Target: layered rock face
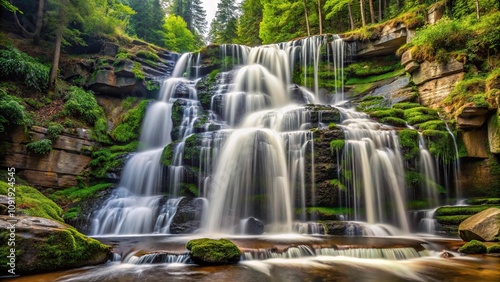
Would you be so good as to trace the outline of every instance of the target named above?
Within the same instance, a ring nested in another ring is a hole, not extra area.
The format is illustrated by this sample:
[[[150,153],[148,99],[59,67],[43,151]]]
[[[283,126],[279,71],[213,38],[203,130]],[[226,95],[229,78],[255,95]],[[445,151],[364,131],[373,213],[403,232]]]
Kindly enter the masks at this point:
[[[92,147],[96,146],[97,143],[90,140],[90,131],[80,128],[71,131],[67,130],[56,139],[52,144],[52,150],[46,155],[37,154],[29,151],[26,146],[31,140],[40,140],[46,138],[47,129],[45,128],[34,126],[26,133],[22,127],[13,128],[8,135],[0,134],[0,139],[4,143],[5,155],[0,161],[0,166],[5,167],[14,167],[19,176],[35,186],[57,188],[64,188],[76,186],[77,182],[77,176],[82,174],[91,159],[88,152]]]

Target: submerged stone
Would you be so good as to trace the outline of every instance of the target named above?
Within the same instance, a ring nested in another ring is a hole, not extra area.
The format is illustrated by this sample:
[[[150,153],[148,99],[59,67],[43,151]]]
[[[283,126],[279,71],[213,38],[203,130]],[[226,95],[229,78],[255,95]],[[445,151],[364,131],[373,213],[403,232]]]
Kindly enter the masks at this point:
[[[235,264],[240,260],[241,252],[237,246],[232,242],[226,239],[220,239],[218,240],[206,238],[202,238],[200,239],[195,239],[190,241],[186,244],[186,248],[190,251],[190,258],[196,263],[202,265],[216,265]]]

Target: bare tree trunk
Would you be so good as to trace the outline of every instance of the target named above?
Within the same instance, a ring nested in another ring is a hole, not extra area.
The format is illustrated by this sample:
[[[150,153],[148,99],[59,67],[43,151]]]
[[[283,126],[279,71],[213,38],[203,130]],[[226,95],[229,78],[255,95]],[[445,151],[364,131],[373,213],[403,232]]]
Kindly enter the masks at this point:
[[[20,22],[16,11],[13,12],[13,14],[16,26],[21,30],[21,32],[25,38],[33,38],[35,44],[39,44],[40,35],[43,24],[43,19],[45,0],[39,0],[38,3],[38,7],[35,25],[35,29],[34,32],[29,32],[31,31],[26,30]]]
[[[364,0],[360,0],[360,10],[362,21],[362,25],[363,27],[366,26],[366,23],[364,11]]]
[[[309,37],[311,35],[310,30],[310,28],[308,16],[308,12],[306,2],[306,0],[303,0],[305,12],[306,23],[307,29],[307,33]]]
[[[348,9],[350,24],[351,30],[354,30],[355,28],[354,20],[352,12],[351,1],[349,0],[348,3]]]
[[[369,0],[369,6],[371,19],[371,23],[374,24],[375,22],[375,13],[374,9],[373,0]]]
[[[382,0],[379,0],[378,3],[378,10],[379,22],[382,22],[383,17],[382,12]]]
[[[63,34],[65,22],[64,18],[65,16],[64,6],[66,0],[61,0],[60,2],[59,13],[59,21],[57,29],[55,47],[52,67],[49,78],[49,86],[50,88],[54,88],[56,81],[57,76],[60,57],[60,53]]]
[[[39,0],[38,5],[37,16],[36,21],[34,34],[34,38],[33,39],[35,44],[38,45],[40,41],[40,37],[41,31],[43,24],[44,8],[45,0]]]
[[[477,0],[475,0],[476,12],[476,16],[479,21],[480,18],[480,10],[479,1]]]
[[[319,25],[319,33],[320,35],[323,34],[322,27],[322,15],[321,0],[318,0],[318,9]]]

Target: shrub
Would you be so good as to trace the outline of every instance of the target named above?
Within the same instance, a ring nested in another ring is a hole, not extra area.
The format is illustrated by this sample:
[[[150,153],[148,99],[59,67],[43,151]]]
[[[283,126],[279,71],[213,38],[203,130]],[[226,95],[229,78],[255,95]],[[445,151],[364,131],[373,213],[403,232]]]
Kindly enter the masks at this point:
[[[102,109],[98,104],[92,92],[88,92],[78,87],[72,86],[70,89],[69,97],[64,106],[65,111],[70,115],[76,118],[80,118],[89,125],[94,125],[98,118],[105,115]]]
[[[122,115],[120,123],[116,127],[112,132],[111,136],[115,140],[121,142],[127,142],[132,140],[138,138],[141,124],[147,106],[149,102],[148,100],[142,100],[137,106],[126,113]]]
[[[28,118],[24,112],[24,108],[14,97],[7,94],[4,89],[0,88],[0,132],[4,132],[6,126],[13,125],[22,125],[28,123]]]
[[[50,68],[42,64],[33,58],[15,48],[12,47],[8,49],[0,50],[0,77],[6,77],[19,78],[23,80],[26,85],[40,91],[47,89],[48,85],[49,73]]]
[[[48,127],[47,128],[47,135],[50,140],[55,141],[62,132],[64,128],[61,124],[55,123],[50,123]]]
[[[471,241],[462,246],[459,250],[460,252],[468,254],[480,254],[485,253],[487,252],[487,248],[485,244],[482,242],[475,240],[471,240]]]
[[[26,147],[28,150],[33,152],[37,154],[49,154],[52,149],[52,141],[48,139],[43,139],[41,140],[35,141],[27,144]]]

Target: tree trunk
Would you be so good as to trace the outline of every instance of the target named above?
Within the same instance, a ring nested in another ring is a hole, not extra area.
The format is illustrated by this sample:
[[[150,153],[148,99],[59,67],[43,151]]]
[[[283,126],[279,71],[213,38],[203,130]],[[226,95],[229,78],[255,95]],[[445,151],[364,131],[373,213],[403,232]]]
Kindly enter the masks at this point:
[[[311,35],[310,31],[310,27],[309,23],[308,14],[306,2],[306,0],[303,0],[305,13],[306,24],[307,28],[307,33],[309,37]]]
[[[351,30],[354,30],[355,28],[354,20],[352,12],[351,1],[348,1],[348,9],[350,24]]]
[[[366,23],[364,11],[364,0],[360,0],[360,10],[362,21],[362,25],[363,27],[366,26]]]
[[[371,19],[371,23],[374,24],[375,22],[375,13],[374,9],[373,0],[369,0],[369,6]]]
[[[25,29],[20,22],[16,11],[13,12],[13,14],[16,26],[20,29],[23,36],[23,37],[28,38],[33,38],[35,44],[38,45],[39,43],[41,30],[43,25],[43,20],[44,10],[45,0],[39,0],[38,3],[38,7],[35,25],[35,29],[33,33]]]
[[[34,36],[33,40],[36,45],[39,45],[40,41],[40,37],[41,31],[43,24],[44,8],[45,0],[39,0],[38,5],[37,15],[35,27]]]
[[[383,18],[382,9],[382,0],[379,0],[378,5],[378,10],[379,22],[382,22]]]
[[[319,25],[319,33],[320,35],[323,34],[322,27],[322,15],[321,0],[318,0],[318,9]]]
[[[476,16],[479,21],[480,18],[480,10],[479,1],[477,0],[475,0],[476,12]]]
[[[49,78],[49,87],[53,89],[55,87],[57,75],[58,73],[58,68],[60,57],[60,53],[63,34],[65,22],[64,17],[65,13],[64,9],[65,1],[67,0],[61,0],[60,2],[59,13],[59,21],[57,29],[55,47],[52,67]]]

